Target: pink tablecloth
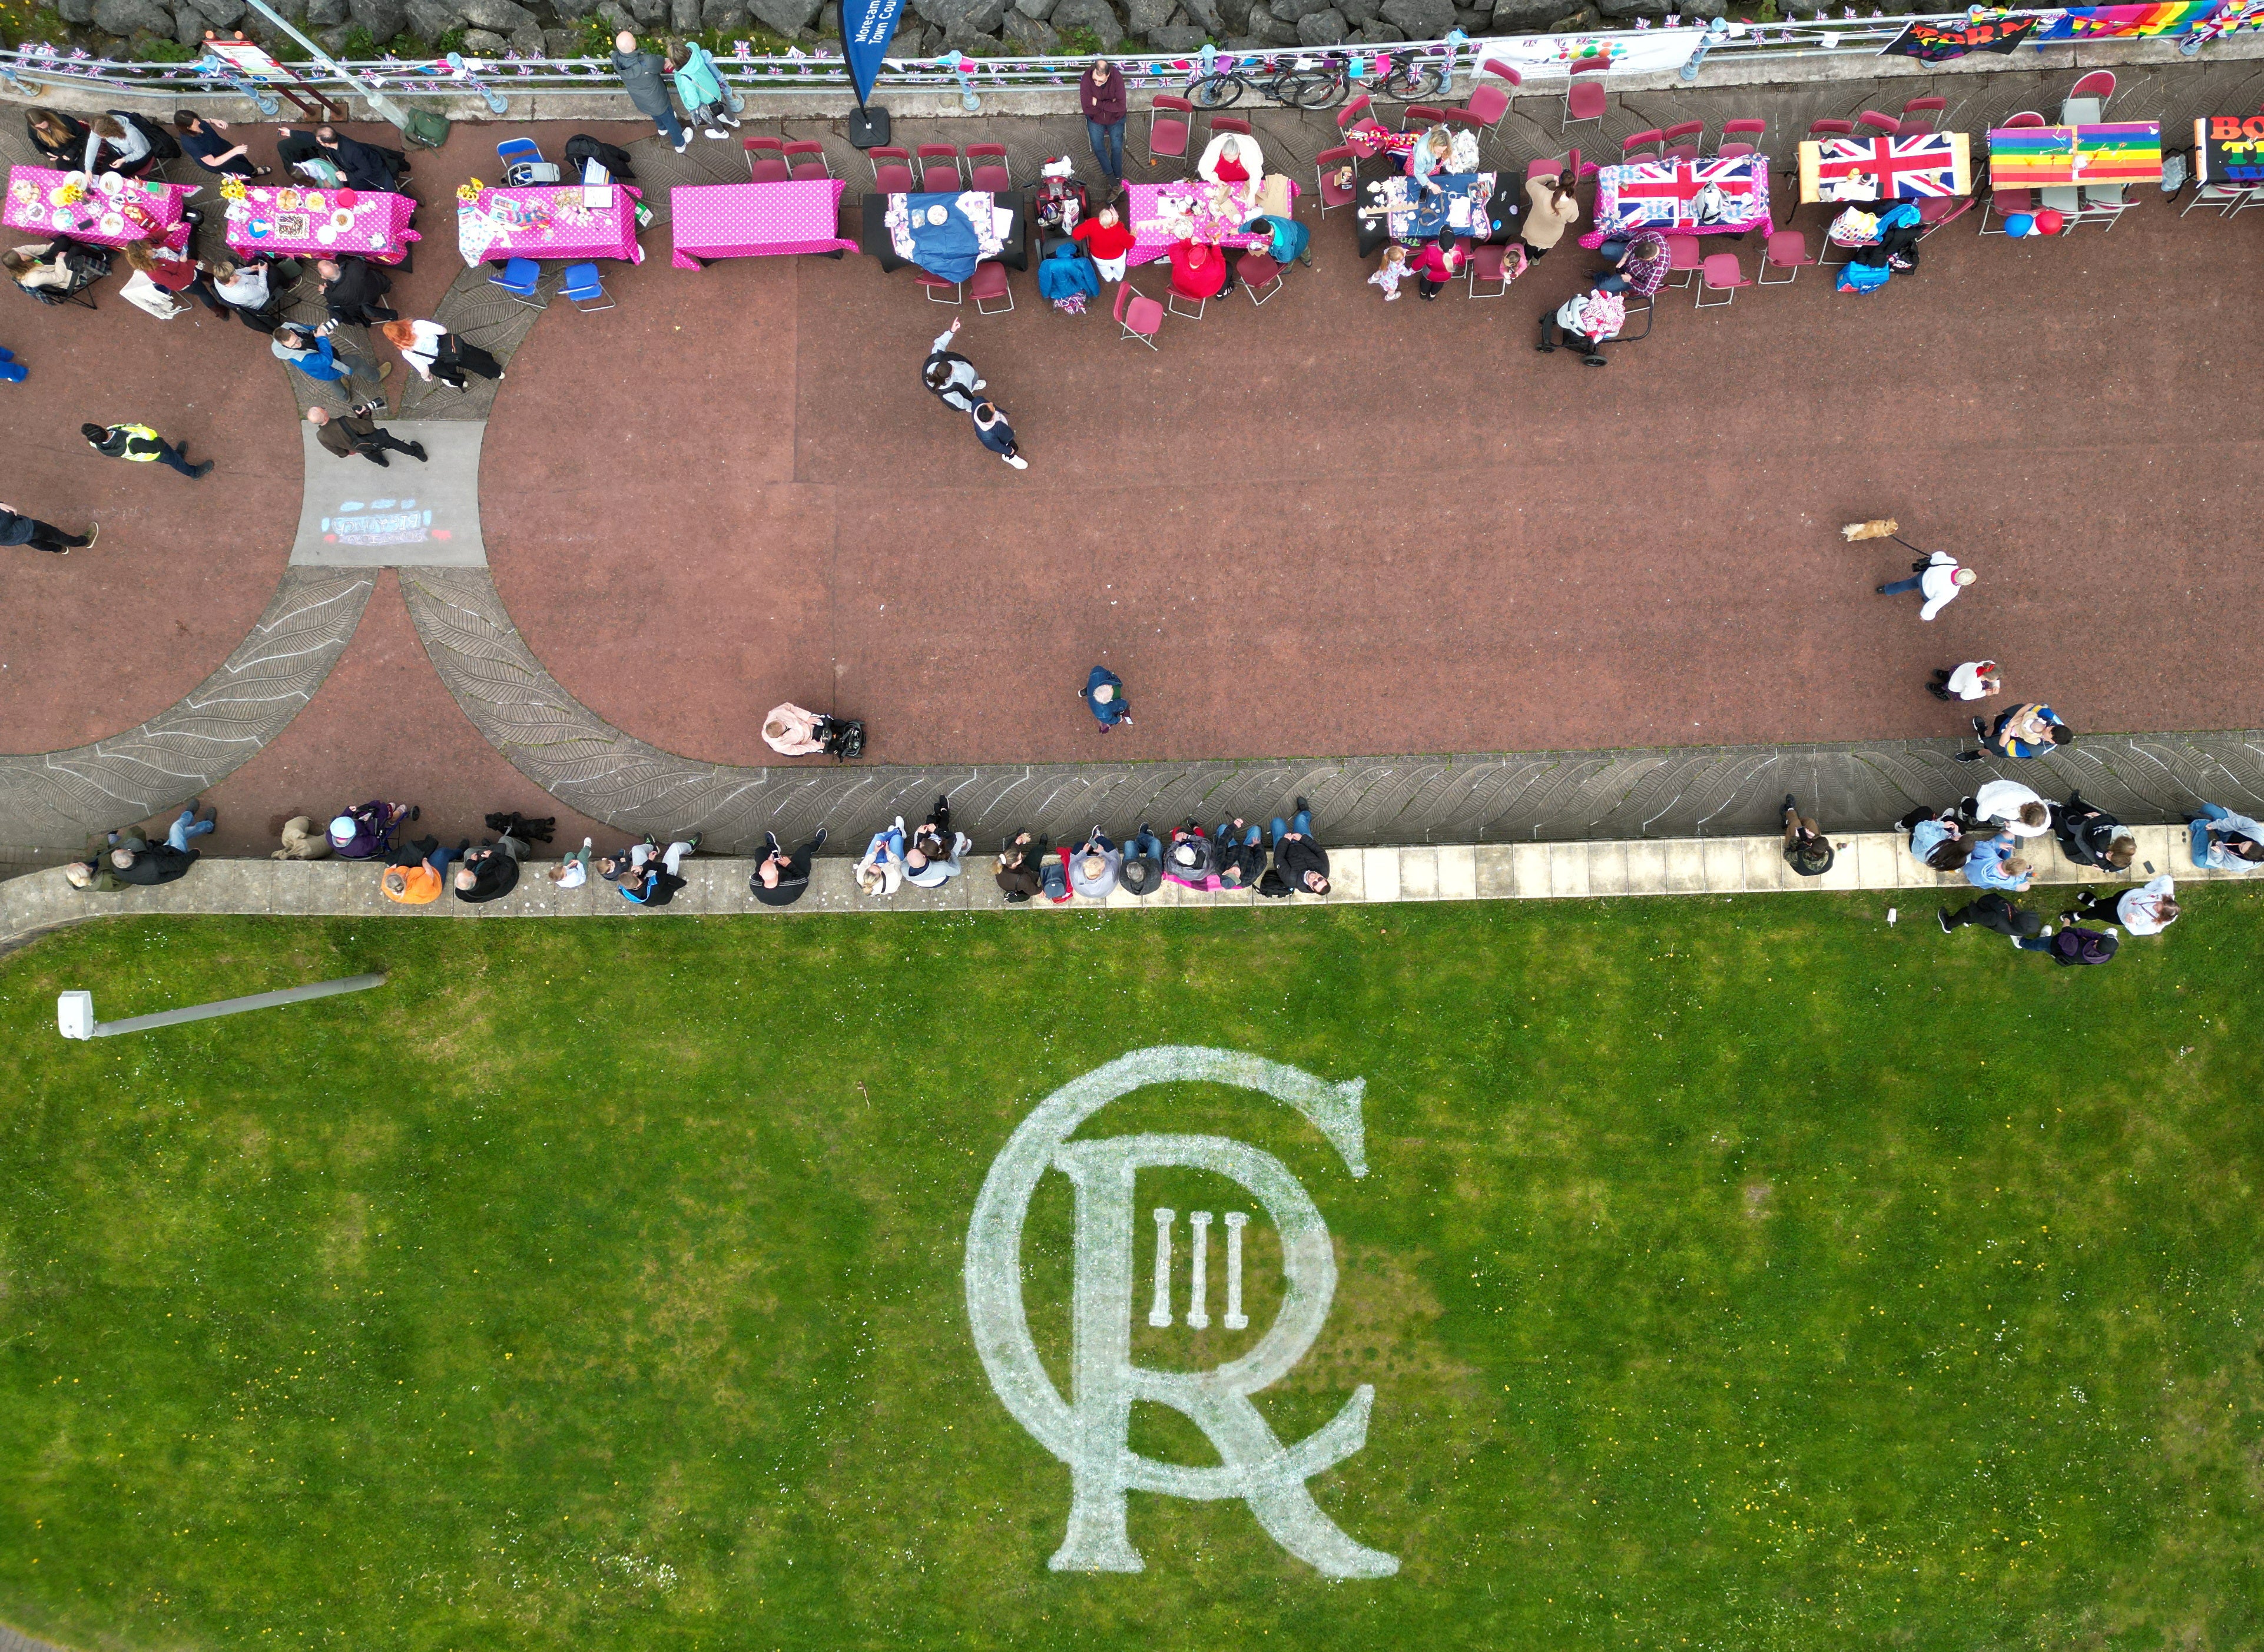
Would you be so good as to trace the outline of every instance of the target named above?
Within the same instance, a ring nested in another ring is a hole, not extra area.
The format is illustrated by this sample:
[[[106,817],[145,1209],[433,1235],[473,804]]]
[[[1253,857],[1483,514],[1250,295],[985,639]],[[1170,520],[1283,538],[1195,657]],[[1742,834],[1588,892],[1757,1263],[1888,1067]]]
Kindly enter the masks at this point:
[[[1270,173],[1264,178],[1258,200],[1244,212],[1220,213],[1210,193],[1221,186],[1186,183],[1128,185],[1127,211],[1136,240],[1127,261],[1135,267],[1165,257],[1181,236],[1163,228],[1166,193],[1186,208],[1194,240],[1245,250],[1270,245],[1269,234],[1239,234],[1238,224],[1266,212],[1287,215],[1293,211],[1297,187],[1282,174]]]
[[[354,253],[378,263],[395,264],[405,256],[407,243],[421,238],[408,227],[417,203],[405,195],[298,185],[248,187],[243,202],[229,202],[225,238],[229,248],[249,255],[323,257]]]
[[[85,199],[71,206],[58,206],[53,199],[70,174],[46,168],[21,165],[11,167],[4,209],[0,209],[0,223],[46,237],[62,235],[83,243],[120,248],[135,240],[156,239],[177,251],[187,248],[192,230],[182,214],[185,202],[195,192],[193,187],[154,181],[147,185],[122,178],[114,194],[90,180]],[[134,223],[124,208],[129,206],[152,221],[158,233],[154,235]]]
[[[1636,229],[1687,235],[1738,234],[1752,229],[1770,230],[1768,161],[1765,156],[1665,163],[1644,163],[1603,167],[1599,172],[1595,202],[1595,228],[1579,237],[1582,246],[1593,249],[1612,235]],[[1696,222],[1696,201],[1702,191],[1710,185],[1719,189],[1726,210],[1718,221]]]
[[[838,236],[838,201],[845,184],[837,178],[674,187],[671,198],[674,267],[697,269],[700,259],[860,250],[858,243]]]
[[[643,254],[638,243],[635,206],[642,192],[631,185],[608,185],[608,204],[585,206],[582,185],[546,185],[519,188],[487,188],[472,202],[458,201],[459,248],[468,266],[516,257],[540,259],[607,257],[641,263]]]

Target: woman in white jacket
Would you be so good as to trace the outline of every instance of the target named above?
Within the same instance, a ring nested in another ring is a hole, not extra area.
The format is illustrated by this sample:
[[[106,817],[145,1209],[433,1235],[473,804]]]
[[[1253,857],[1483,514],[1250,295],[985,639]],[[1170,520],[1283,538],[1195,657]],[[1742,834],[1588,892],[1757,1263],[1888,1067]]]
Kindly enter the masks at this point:
[[[1255,200],[1264,176],[1263,150],[1254,137],[1234,134],[1214,134],[1197,164],[1197,176],[1207,182],[1234,185],[1245,192],[1246,199]]]

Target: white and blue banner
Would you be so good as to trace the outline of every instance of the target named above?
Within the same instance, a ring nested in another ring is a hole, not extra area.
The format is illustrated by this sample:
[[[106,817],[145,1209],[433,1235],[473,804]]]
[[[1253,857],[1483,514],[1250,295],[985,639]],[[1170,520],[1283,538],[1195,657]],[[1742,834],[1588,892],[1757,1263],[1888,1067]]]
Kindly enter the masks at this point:
[[[903,8],[903,0],[842,0],[842,21],[845,54],[860,105],[867,100]]]

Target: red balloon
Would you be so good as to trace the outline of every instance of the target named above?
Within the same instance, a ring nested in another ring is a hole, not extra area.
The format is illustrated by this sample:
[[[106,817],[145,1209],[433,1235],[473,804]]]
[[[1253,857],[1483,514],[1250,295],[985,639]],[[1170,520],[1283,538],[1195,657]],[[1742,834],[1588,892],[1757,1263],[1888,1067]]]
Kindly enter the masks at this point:
[[[2065,222],[2064,216],[2055,209],[2046,208],[2035,214],[2035,228],[2036,233],[2044,235],[2055,235],[2062,232]]]

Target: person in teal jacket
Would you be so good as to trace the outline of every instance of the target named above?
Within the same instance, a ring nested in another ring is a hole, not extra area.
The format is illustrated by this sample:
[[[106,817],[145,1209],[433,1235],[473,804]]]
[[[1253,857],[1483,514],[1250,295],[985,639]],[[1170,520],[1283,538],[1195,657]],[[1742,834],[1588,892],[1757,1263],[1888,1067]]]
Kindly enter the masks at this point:
[[[687,40],[672,47],[669,55],[675,91],[686,111],[687,120],[698,124],[708,138],[720,140],[725,137],[725,127],[736,129],[741,123],[730,114],[728,97],[714,60],[703,47]]]
[[[1309,251],[1310,232],[1306,226],[1280,214],[1264,214],[1243,225],[1244,234],[1266,233],[1273,238],[1269,254],[1276,263],[1285,267],[1294,261],[1301,261],[1310,267],[1313,264]]]

